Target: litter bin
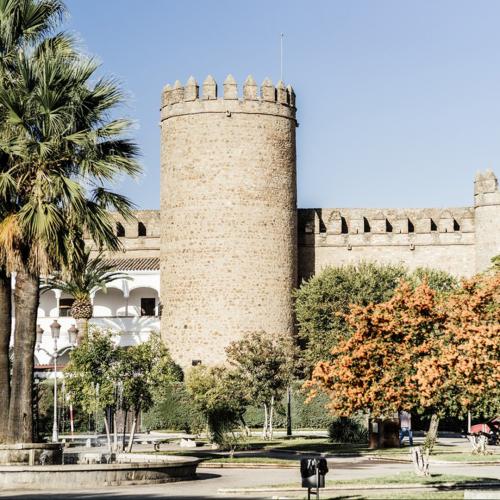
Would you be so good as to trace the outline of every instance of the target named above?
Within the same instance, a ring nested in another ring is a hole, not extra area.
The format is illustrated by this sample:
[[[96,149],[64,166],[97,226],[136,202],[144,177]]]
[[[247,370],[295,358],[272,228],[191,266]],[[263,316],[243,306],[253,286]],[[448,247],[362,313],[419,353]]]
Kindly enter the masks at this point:
[[[301,467],[302,487],[308,488],[308,498],[310,498],[311,489],[316,489],[316,495],[319,499],[319,488],[325,488],[325,476],[328,472],[327,462],[325,458],[303,458],[301,461]]]

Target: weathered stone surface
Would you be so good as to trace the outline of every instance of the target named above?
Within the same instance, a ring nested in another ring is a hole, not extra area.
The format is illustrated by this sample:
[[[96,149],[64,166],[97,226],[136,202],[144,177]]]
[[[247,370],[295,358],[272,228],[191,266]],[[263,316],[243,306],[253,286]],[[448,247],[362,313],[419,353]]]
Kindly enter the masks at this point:
[[[230,92],[231,99],[201,100],[168,106],[162,109],[161,196],[161,250],[162,336],[167,342],[175,359],[185,368],[198,360],[205,364],[224,362],[226,346],[247,332],[262,330],[275,334],[290,335],[294,329],[291,292],[296,283],[296,227],[295,114],[290,107],[271,102],[233,99],[234,95]],[[232,92],[234,81],[230,79],[224,84]]]
[[[103,486],[113,486],[129,484],[153,484],[196,479],[196,469],[201,459],[191,457],[169,456],[168,457],[142,454],[117,454],[116,458],[121,463],[105,464],[89,464],[34,466],[0,466],[0,490],[14,489],[18,488],[40,490],[93,488]]]
[[[14,444],[6,444],[0,445],[0,465],[51,465],[62,464],[63,445],[59,443],[18,443]]]

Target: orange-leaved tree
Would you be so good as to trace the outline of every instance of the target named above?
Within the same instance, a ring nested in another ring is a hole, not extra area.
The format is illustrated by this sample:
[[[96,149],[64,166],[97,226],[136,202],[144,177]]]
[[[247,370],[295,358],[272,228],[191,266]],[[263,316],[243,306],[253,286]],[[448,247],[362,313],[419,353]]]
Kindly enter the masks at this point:
[[[472,409],[494,415],[499,405],[500,360],[499,299],[500,273],[481,275],[462,283],[460,288],[449,293],[437,295],[425,282],[414,288],[403,282],[389,301],[365,307],[353,306],[346,319],[354,330],[353,336],[332,350],[333,361],[318,363],[308,384],[311,391],[323,390],[329,395],[331,411],[337,414],[351,414],[357,411],[369,411],[375,417],[387,415],[402,409],[419,412],[431,411],[433,415],[424,448],[427,458],[434,444],[440,416],[458,415]]]
[[[419,403],[416,377],[418,364],[428,353],[426,351],[429,339],[434,338],[443,327],[446,317],[438,306],[435,292],[425,282],[415,289],[403,282],[389,301],[364,307],[354,306],[346,317],[354,332],[351,337],[338,345],[332,351],[333,361],[317,363],[311,380],[307,385],[314,391],[319,389],[327,392],[330,397],[330,408],[335,414],[348,415],[358,411],[369,411],[373,417],[380,417],[397,412],[402,409],[413,410],[417,408]]]
[[[443,305],[447,318],[442,333],[428,344],[429,355],[420,361],[414,378],[419,388],[419,406],[424,407],[442,407],[451,415],[458,415],[470,411],[474,414],[492,418],[500,413],[500,271],[495,273],[479,275],[463,282],[461,288],[444,298]]]

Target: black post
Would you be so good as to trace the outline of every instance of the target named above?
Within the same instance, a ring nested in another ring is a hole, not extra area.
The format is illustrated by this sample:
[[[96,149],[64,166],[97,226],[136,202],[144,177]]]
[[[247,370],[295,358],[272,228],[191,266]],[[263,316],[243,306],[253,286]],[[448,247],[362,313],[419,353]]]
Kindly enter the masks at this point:
[[[316,460],[316,496],[317,500],[319,500],[320,482],[320,481],[319,460]]]
[[[287,389],[287,428],[286,435],[288,436],[292,436],[292,427],[291,406],[291,386],[289,385]]]

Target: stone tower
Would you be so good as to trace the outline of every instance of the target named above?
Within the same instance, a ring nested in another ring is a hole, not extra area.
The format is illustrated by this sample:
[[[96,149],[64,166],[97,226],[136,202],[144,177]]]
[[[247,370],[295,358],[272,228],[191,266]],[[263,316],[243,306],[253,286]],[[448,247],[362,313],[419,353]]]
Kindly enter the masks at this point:
[[[483,172],[478,172],[475,179],[474,197],[475,217],[475,236],[476,272],[481,272],[488,268],[491,264],[491,258],[500,253],[500,233],[499,229],[500,221],[500,194],[498,186],[498,181],[494,173],[490,169]]]
[[[172,87],[167,85],[163,91],[161,111],[161,289],[162,311],[161,330],[175,360],[185,368],[197,363],[212,364],[224,362],[226,345],[248,332],[263,330],[273,334],[291,335],[294,327],[291,292],[296,283],[297,252],[296,231],[296,147],[295,143],[296,113],[294,91],[280,81],[276,87],[267,78],[259,88],[251,75],[245,80],[241,98],[234,77],[229,75],[223,83],[223,98],[218,97],[217,84],[210,75],[203,83],[200,97],[198,83],[191,77],[183,87],[178,80]]]

